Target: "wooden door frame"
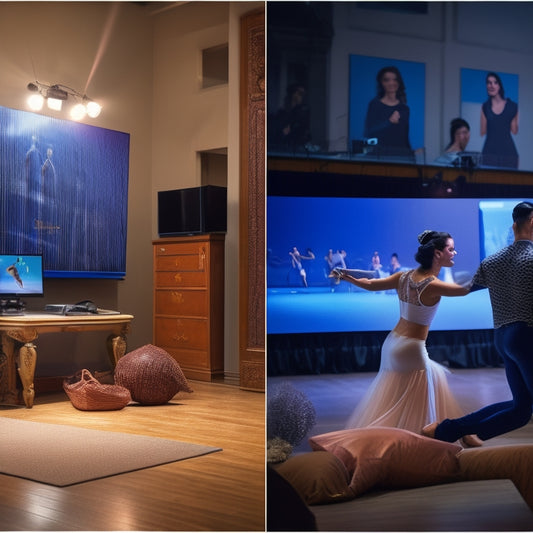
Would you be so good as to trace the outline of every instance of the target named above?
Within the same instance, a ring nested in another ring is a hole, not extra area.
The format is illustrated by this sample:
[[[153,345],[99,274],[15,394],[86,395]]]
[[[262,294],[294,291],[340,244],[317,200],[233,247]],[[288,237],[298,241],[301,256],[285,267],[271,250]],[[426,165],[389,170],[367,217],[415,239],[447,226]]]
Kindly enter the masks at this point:
[[[241,19],[241,57],[240,68],[241,76],[240,99],[240,175],[239,226],[239,362],[240,388],[261,391],[265,390],[265,193],[266,186],[265,175],[265,128],[266,122],[265,99],[265,10],[263,9],[244,15]]]

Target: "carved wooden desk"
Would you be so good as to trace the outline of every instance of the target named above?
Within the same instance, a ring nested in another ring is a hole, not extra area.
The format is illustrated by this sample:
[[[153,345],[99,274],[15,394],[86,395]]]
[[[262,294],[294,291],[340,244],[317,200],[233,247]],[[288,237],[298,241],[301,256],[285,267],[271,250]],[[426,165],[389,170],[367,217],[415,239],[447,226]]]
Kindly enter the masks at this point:
[[[131,320],[135,317],[124,314],[112,314],[69,316],[41,313],[26,312],[23,316],[0,316],[1,351],[0,356],[5,361],[0,361],[0,378],[7,378],[7,398],[10,403],[17,403],[18,397],[15,368],[17,369],[22,385],[22,394],[25,405],[29,408],[33,407],[34,394],[34,377],[37,355],[36,347],[33,343],[41,333],[64,332],[77,332],[106,330],[111,332],[107,340],[108,353],[114,367],[120,357],[124,356],[126,349],[126,336],[129,331]]]

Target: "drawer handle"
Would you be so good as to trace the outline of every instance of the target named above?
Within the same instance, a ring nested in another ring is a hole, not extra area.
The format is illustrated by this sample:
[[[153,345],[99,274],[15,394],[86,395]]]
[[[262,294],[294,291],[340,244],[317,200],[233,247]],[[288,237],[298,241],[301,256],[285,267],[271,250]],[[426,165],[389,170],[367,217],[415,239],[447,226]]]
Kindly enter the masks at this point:
[[[180,282],[182,281],[182,277],[181,273],[176,273],[174,276],[174,278],[176,282]]]
[[[189,339],[185,333],[180,333],[177,328],[183,327],[183,322],[179,319],[177,319],[175,324],[176,326],[176,331],[171,337],[172,340],[176,342],[187,342],[190,340]]]
[[[183,295],[181,292],[173,291],[171,291],[171,295],[174,302],[179,303],[183,303],[184,300]]]
[[[186,342],[189,340],[187,336],[183,333],[179,334],[176,334],[171,337],[173,341],[179,342],[182,341]]]
[[[199,270],[203,270],[204,266],[204,262],[206,257],[205,250],[205,248],[202,248],[200,253],[199,256]]]
[[[167,250],[163,247],[161,247],[160,250],[160,252],[164,252]]]

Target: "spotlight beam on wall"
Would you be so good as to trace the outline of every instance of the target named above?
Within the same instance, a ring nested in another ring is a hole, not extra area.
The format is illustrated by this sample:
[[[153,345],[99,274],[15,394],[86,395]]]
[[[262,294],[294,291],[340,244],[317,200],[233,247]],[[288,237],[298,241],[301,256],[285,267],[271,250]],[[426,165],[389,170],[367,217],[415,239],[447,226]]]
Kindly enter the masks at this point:
[[[35,81],[28,83],[27,88],[30,92],[34,93],[28,99],[28,104],[33,111],[38,111],[42,109],[45,101],[50,109],[60,111],[64,102],[70,99],[75,103],[70,111],[71,118],[75,120],[80,120],[87,115],[92,118],[96,118],[101,113],[101,106],[89,98],[86,94],[82,94],[75,90],[67,86],[59,84],[50,85]]]

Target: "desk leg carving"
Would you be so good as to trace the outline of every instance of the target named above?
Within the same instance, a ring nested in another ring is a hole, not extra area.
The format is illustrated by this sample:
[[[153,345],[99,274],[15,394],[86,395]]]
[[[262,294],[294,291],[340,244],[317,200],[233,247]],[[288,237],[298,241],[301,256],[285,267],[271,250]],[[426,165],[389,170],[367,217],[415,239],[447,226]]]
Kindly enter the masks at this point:
[[[18,369],[23,388],[23,398],[27,407],[31,408],[33,405],[35,393],[34,388],[34,377],[36,364],[37,354],[35,345],[30,342],[28,342],[19,349],[18,364],[19,364]]]
[[[110,335],[107,340],[108,354],[114,369],[119,359],[125,355],[126,351],[126,340],[125,336],[121,335]]]
[[[8,382],[3,384],[3,390],[5,389],[6,396],[5,399],[10,404],[19,404],[19,394],[17,390],[15,354],[15,342],[6,332],[2,332],[2,351],[6,358],[5,371],[2,377]]]
[[[16,361],[18,373],[22,384],[23,389],[22,393],[26,407],[32,408],[35,394],[34,387],[34,378],[37,356],[36,348],[32,341],[36,339],[38,335],[36,330],[32,328],[21,328],[7,331],[4,337],[9,336],[9,340],[11,344],[15,361]],[[13,341],[17,341],[23,345],[17,350]]]

